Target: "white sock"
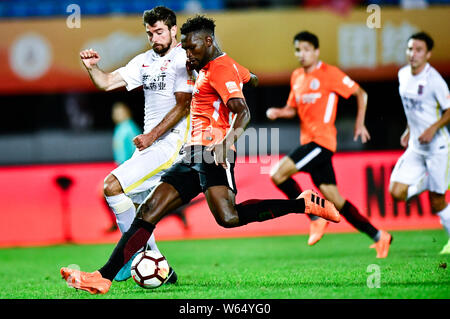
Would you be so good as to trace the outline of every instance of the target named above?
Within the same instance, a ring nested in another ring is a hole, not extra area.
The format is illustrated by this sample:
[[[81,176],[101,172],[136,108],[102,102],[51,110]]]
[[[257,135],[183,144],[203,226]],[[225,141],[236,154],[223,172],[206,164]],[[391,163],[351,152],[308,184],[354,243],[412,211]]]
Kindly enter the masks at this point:
[[[440,217],[440,221],[443,226],[447,232],[447,233],[450,237],[450,205],[447,205],[446,208],[445,208],[436,214]]]
[[[148,242],[147,243],[147,244],[150,248],[151,250],[156,251],[160,253],[160,252],[156,244],[155,237],[154,239],[154,235],[153,232]]]
[[[428,183],[429,177],[428,179],[428,174],[424,174],[417,183],[409,186],[407,192],[407,200],[408,200],[414,196],[418,195],[425,191],[428,187]]]
[[[134,219],[136,214],[136,210],[134,205],[131,199],[123,193],[118,195],[112,196],[105,196],[107,202],[109,206],[113,211],[115,213],[118,226],[122,234],[127,231],[130,227]]]

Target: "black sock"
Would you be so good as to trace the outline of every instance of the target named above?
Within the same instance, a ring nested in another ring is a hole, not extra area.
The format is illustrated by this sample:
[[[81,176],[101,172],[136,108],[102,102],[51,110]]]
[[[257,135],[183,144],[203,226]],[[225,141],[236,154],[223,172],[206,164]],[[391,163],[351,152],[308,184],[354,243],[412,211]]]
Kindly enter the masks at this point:
[[[301,188],[295,180],[291,177],[290,176],[287,180],[282,183],[278,185],[276,185],[278,189],[282,191],[289,199],[295,199],[302,193],[302,189]],[[308,214],[307,213],[307,217],[311,220],[315,220],[319,218],[320,217]]]
[[[378,231],[369,221],[367,218],[360,214],[357,208],[352,204],[348,201],[346,201],[342,209],[340,210],[340,214],[352,225],[361,232],[366,233],[372,239],[376,238]]]
[[[280,190],[290,199],[295,199],[300,195],[302,191],[300,187],[296,181],[291,177],[282,183],[278,185],[275,186]]]
[[[243,225],[247,224],[251,222],[260,222],[271,219],[279,217],[285,215],[289,213],[304,213],[305,209],[305,203],[303,199],[294,200],[289,199],[287,200],[249,200],[235,206],[238,213],[239,219],[239,224]]]
[[[112,281],[121,268],[128,262],[137,251],[145,246],[151,235],[155,226],[152,224],[141,219],[135,218],[128,231],[124,233],[115,248],[108,261],[99,271],[103,277]]]

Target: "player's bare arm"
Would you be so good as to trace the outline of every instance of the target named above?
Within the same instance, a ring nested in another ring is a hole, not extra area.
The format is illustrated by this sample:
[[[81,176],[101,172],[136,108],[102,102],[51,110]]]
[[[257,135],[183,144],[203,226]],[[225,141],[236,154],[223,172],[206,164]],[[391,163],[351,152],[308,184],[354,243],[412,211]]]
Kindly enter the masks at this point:
[[[438,129],[450,123],[450,109],[447,109],[439,120],[434,123],[423,132],[419,138],[419,142],[422,144],[430,143]]]
[[[297,110],[295,107],[291,107],[287,105],[282,108],[270,108],[266,111],[266,115],[268,119],[272,120],[276,120],[278,118],[283,118],[287,119],[296,117],[297,115]]]
[[[232,124],[229,130],[223,140],[215,144],[211,145],[208,149],[214,151],[216,165],[221,165],[225,168],[227,168],[226,159],[227,152],[242,134],[245,130],[250,120],[250,112],[248,107],[244,99],[240,98],[232,98],[227,102],[227,106],[235,115]]]
[[[408,146],[408,143],[410,135],[409,126],[407,126],[404,132],[401,136],[400,141],[401,146],[405,148]]]
[[[360,87],[352,94],[356,96],[357,104],[357,112],[354,131],[354,142],[360,137],[362,143],[366,143],[370,139],[370,135],[365,125],[365,117],[367,106],[367,100],[368,96],[366,92]]]
[[[191,93],[179,92],[175,92],[176,104],[166,115],[157,126],[156,126],[149,132],[145,134],[141,134],[135,137],[133,141],[140,152],[145,149],[151,145],[159,138],[163,135],[181,120],[181,119],[189,114],[192,95]]]
[[[122,77],[118,72],[114,73],[109,73],[105,72],[98,67],[98,63],[101,58],[97,51],[91,49],[80,51],[80,57],[92,81],[97,88],[101,90],[108,91],[122,87],[126,86],[126,83]]]
[[[258,77],[254,74],[250,72],[250,80],[248,82],[244,83],[244,87],[248,86],[249,87],[257,87],[259,83],[259,81]]]

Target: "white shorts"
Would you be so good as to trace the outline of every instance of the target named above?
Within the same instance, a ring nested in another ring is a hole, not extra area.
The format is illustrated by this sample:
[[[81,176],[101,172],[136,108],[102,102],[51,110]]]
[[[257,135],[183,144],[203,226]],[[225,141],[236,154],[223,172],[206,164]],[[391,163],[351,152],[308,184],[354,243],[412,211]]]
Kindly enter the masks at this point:
[[[391,175],[390,183],[397,182],[408,185],[412,185],[416,184],[428,173],[428,184],[426,188],[430,191],[440,194],[445,194],[449,187],[450,179],[450,162],[449,153],[446,152],[424,155],[407,148],[407,149],[398,160]]]
[[[111,172],[119,181],[125,194],[131,198],[134,203],[139,204],[143,203],[145,199],[159,181],[163,173],[178,159],[181,148],[187,138],[179,133],[168,133],[163,139],[158,140],[149,147],[142,151],[136,150],[131,158],[123,163]]]

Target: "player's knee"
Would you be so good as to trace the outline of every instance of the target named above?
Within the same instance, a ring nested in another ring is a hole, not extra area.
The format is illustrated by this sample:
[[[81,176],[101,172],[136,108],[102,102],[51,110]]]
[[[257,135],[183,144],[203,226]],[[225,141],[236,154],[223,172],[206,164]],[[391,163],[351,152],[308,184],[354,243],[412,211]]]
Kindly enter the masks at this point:
[[[399,186],[395,184],[391,184],[389,190],[390,193],[392,197],[396,200],[406,200],[407,196],[407,188],[403,187],[399,187]]]
[[[109,174],[105,179],[104,181],[103,190],[105,196],[114,196],[123,193],[122,187],[121,186],[119,182],[115,176],[111,174]]]
[[[231,228],[239,226],[239,219],[237,215],[232,215],[228,214],[224,215],[222,213],[222,216],[215,217],[217,223],[222,227],[227,228]]]
[[[239,226],[239,219],[236,217],[231,217],[233,218],[229,218],[217,220],[218,224],[222,227],[227,228],[231,228]]]
[[[440,212],[442,210],[447,206],[447,203],[444,196],[434,196],[430,194],[430,203],[433,214],[434,213]]]
[[[280,171],[281,170],[274,169],[274,170],[270,172],[270,176],[272,181],[275,185],[278,185],[282,183],[289,178],[283,175]]]
[[[150,217],[151,207],[150,203],[146,202],[145,202],[140,205],[139,206],[136,213],[136,217],[140,218],[148,222],[150,222]]]

